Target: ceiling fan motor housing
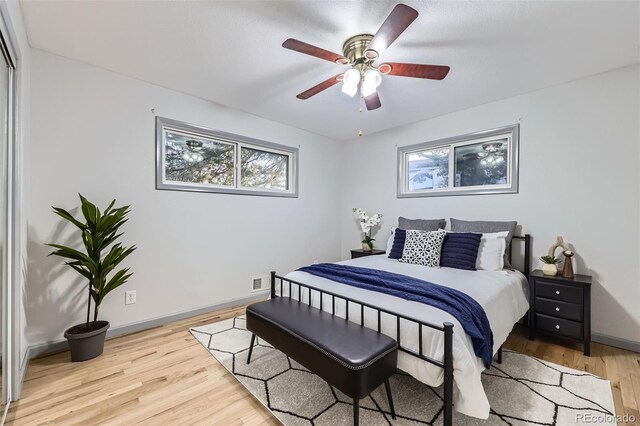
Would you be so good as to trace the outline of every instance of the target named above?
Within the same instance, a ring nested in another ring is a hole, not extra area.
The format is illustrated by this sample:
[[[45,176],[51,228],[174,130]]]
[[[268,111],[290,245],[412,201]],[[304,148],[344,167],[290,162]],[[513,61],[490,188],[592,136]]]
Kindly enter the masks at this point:
[[[367,47],[373,38],[373,35],[369,34],[361,34],[352,37],[346,40],[343,46],[343,51],[344,55],[352,66],[369,62],[377,57],[377,52],[374,58],[370,58],[366,56],[366,51]],[[372,50],[367,52],[373,52]]]

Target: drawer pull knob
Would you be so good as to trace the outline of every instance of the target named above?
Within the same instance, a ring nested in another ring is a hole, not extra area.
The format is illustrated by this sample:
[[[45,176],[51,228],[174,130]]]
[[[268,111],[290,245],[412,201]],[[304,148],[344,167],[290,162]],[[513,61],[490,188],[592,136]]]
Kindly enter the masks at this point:
[[[560,292],[558,289],[555,293],[557,294],[555,295],[559,295],[560,293]]]
[[[559,309],[561,308],[557,307],[554,309],[558,312],[561,310]]]
[[[560,329],[560,325],[556,325],[556,329]]]

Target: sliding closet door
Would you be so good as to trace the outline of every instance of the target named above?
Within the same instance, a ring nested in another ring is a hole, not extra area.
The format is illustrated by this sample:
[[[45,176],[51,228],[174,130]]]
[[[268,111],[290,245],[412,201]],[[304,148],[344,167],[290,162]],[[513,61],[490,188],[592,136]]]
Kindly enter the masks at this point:
[[[7,166],[9,139],[10,102],[11,74],[11,68],[4,46],[2,46],[2,56],[0,60],[0,278],[1,282],[0,301],[0,330],[2,330],[2,360],[0,373],[2,386],[2,405],[6,400],[7,392],[6,385],[6,377],[9,367],[8,362],[10,358],[7,354],[8,330],[6,322],[7,312],[5,311],[8,284],[7,263],[8,246],[7,241],[8,203]]]

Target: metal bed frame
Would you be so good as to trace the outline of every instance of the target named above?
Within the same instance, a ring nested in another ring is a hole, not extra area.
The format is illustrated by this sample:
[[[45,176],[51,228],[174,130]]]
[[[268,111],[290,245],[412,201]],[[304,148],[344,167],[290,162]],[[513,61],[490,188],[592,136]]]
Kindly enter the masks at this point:
[[[293,289],[297,287],[297,300],[302,303],[312,304],[312,295],[319,294],[319,309],[324,311],[325,305],[324,300],[326,295],[331,298],[331,314],[336,316],[336,298],[346,301],[346,321],[350,319],[350,304],[360,305],[360,325],[364,327],[365,309],[377,312],[377,332],[381,331],[381,317],[382,313],[396,317],[396,339],[400,350],[436,366],[444,369],[443,410],[443,425],[452,426],[453,406],[453,331],[454,325],[448,321],[440,325],[417,320],[407,316],[325,290],[277,275],[275,271],[271,271],[271,298],[279,297],[276,291],[279,283],[280,295],[285,295],[284,291],[288,283],[288,296],[282,297],[292,297]],[[423,344],[422,332],[424,326],[444,333],[444,352],[442,361],[430,357],[423,354]],[[418,352],[403,346],[401,342],[401,321],[413,323],[418,327]],[[526,234],[522,236],[513,236],[509,251],[509,257],[511,261],[513,240],[519,240],[524,241],[524,260],[523,273],[528,278],[530,270],[530,262],[531,234]],[[502,347],[500,347],[497,354],[497,362],[502,363]]]

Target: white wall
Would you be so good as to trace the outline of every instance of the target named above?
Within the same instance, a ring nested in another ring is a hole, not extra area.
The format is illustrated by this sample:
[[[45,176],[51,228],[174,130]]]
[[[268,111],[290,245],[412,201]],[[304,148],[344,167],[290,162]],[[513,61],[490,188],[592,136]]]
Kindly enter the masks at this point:
[[[69,242],[72,229],[62,224],[51,211],[52,204],[70,209],[79,205],[78,192],[104,207],[113,197],[121,204],[132,204],[131,220],[125,226],[125,243],[137,244],[138,249],[127,262],[135,273],[130,282],[118,289],[104,302],[101,313],[115,327],[250,296],[251,276],[268,274],[271,269],[283,273],[316,260],[335,261],[340,251],[339,219],[340,215],[339,194],[340,144],[332,140],[104,70],[37,50],[32,50],[32,150],[28,168],[31,178],[28,239],[27,327],[29,344],[37,344],[61,339],[64,329],[83,320],[86,297],[84,282],[62,265],[61,258],[49,257],[45,242]],[[296,199],[166,191],[155,190],[155,117],[152,108],[157,115],[242,135],[293,146],[300,146],[300,197]],[[137,290],[137,304],[124,306],[124,290]],[[223,84],[213,74],[211,84]]]
[[[135,273],[132,281],[106,301],[102,313],[115,327],[247,296],[251,276],[272,270],[287,271],[314,260],[333,261],[359,245],[360,236],[349,208],[356,206],[386,215],[383,227],[378,234],[378,246],[382,246],[397,216],[508,220],[517,219],[525,231],[534,235],[534,257],[544,254],[556,235],[562,235],[577,251],[578,272],[593,274],[593,332],[640,343],[640,315],[635,306],[640,297],[640,227],[639,120],[640,68],[633,66],[342,143],[34,49],[32,53],[32,145],[28,168],[31,180],[29,208],[27,314],[28,339],[31,345],[60,339],[64,328],[82,319],[85,296],[82,281],[60,265],[61,259],[45,257],[49,251],[43,244],[49,241],[68,241],[70,231],[50,211],[50,206],[77,207],[77,191],[103,205],[115,196],[120,203],[133,203],[133,215],[127,227],[126,241],[140,246],[129,263]],[[300,199],[292,199],[161,191],[154,190],[154,109],[161,116],[280,143],[300,146]],[[521,126],[520,194],[409,199],[396,199],[396,145],[407,145],[520,122]],[[138,304],[124,307],[124,290],[138,290]]]
[[[347,174],[342,195],[342,253],[359,245],[360,237],[353,217],[344,212],[355,206],[385,215],[383,227],[378,233],[378,246],[383,246],[399,215],[411,218],[454,218],[477,220],[518,220],[524,231],[534,236],[533,253],[536,258],[545,253],[558,234],[574,246],[577,256],[578,272],[594,275],[592,324],[594,334],[640,342],[640,249],[640,177],[638,164],[640,160],[640,67],[632,66],[557,86],[349,141],[346,147]],[[514,124],[521,123],[520,185],[518,194],[396,199],[396,147]]]

